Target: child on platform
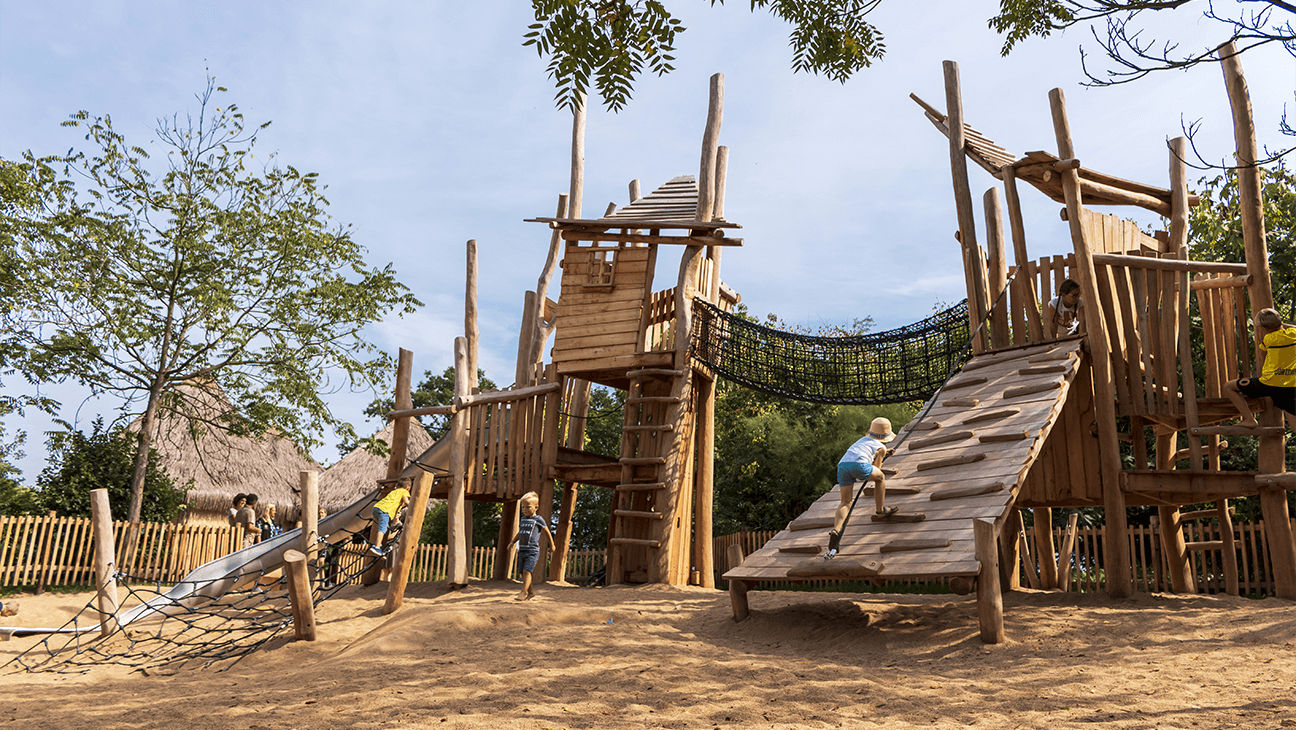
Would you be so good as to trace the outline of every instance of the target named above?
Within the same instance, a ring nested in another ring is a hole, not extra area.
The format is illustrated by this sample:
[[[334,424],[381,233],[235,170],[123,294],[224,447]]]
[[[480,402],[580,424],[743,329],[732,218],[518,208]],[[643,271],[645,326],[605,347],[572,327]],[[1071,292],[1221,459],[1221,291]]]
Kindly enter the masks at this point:
[[[1083,302],[1081,300],[1081,287],[1077,282],[1067,277],[1058,288],[1058,295],[1047,303],[1044,319],[1045,333],[1049,339],[1072,335],[1080,331]]]
[[[1262,339],[1257,356],[1257,368],[1261,374],[1259,378],[1244,378],[1228,383],[1225,388],[1225,394],[1242,415],[1241,426],[1256,427],[1258,423],[1247,402],[1247,398],[1270,398],[1275,406],[1282,411],[1289,427],[1296,432],[1296,326],[1283,323],[1276,309],[1268,308],[1260,311],[1255,318],[1255,326]]]
[[[522,515],[519,519],[518,531],[510,542],[508,548],[516,541],[519,545],[518,559],[522,575],[523,585],[521,592],[514,600],[529,600],[535,596],[532,584],[533,580],[532,574],[537,564],[539,553],[539,537],[542,532],[548,540],[550,552],[554,550],[556,546],[551,532],[544,519],[537,514],[539,503],[539,495],[534,492],[529,492],[520,499]]]
[[[840,505],[835,514],[833,534],[840,537],[854,494],[853,485],[857,482],[862,482],[861,489],[866,488],[869,482],[873,482],[876,514],[885,518],[897,513],[898,507],[885,508],[885,481],[880,465],[887,452],[885,445],[896,437],[889,419],[880,417],[873,420],[866,435],[858,440],[846,451],[837,466],[837,479],[840,495]]]

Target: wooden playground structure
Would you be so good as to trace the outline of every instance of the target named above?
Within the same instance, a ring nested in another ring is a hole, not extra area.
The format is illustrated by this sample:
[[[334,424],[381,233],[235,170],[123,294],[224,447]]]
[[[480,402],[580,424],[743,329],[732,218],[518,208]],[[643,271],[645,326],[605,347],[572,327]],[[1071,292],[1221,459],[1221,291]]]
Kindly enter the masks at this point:
[[[1082,167],[1072,140],[1063,92],[1049,93],[1058,153],[1032,152],[1016,157],[964,123],[957,64],[945,62],[946,114],[915,96],[930,122],[948,138],[975,356],[934,398],[930,412],[907,427],[912,438],[886,462],[888,503],[927,517],[917,524],[887,524],[855,519],[845,528],[839,557],[824,559],[837,489],[727,574],[736,618],[747,615],[747,588],[758,581],[835,577],[882,580],[903,577],[947,577],[956,592],[976,589],[983,641],[1004,640],[1001,590],[1018,588],[1020,560],[1033,575],[1018,509],[1034,508],[1040,586],[1052,589],[1070,576],[1070,547],[1053,545],[1049,507],[1103,506],[1110,534],[1125,534],[1127,505],[1157,506],[1174,591],[1195,592],[1187,554],[1195,549],[1220,552],[1230,593],[1237,594],[1237,562],[1228,499],[1260,495],[1277,597],[1296,600],[1296,552],[1285,490],[1296,488],[1296,474],[1285,473],[1283,415],[1265,401],[1250,402],[1260,412],[1258,429],[1227,424],[1240,416],[1223,394],[1225,382],[1252,375],[1254,341],[1247,327],[1253,313],[1273,305],[1261,209],[1255,140],[1244,76],[1236,56],[1223,61],[1225,82],[1234,113],[1246,249],[1246,263],[1192,262],[1188,245],[1189,196],[1183,137],[1170,141],[1170,189],[1130,182]],[[1018,180],[1063,204],[1075,253],[1033,261],[1028,257]],[[1082,333],[1055,340],[1045,337],[1040,309],[1067,276],[1082,285]],[[984,194],[987,250],[978,246],[967,173],[969,158],[1003,183],[1013,249],[1009,254],[998,187]],[[1116,598],[1133,592],[1127,543],[1112,539],[1104,557],[1107,591]],[[1222,470],[1223,437],[1249,434],[1259,439],[1259,471]],[[1135,205],[1169,218],[1169,230],[1146,236],[1133,221],[1091,210],[1094,205]],[[1182,534],[1186,520],[1218,517],[1223,540],[1188,544]],[[1192,356],[1193,344],[1205,348],[1204,388],[1199,392]],[[1190,326],[1189,305],[1195,295],[1202,327]],[[1122,465],[1121,442],[1129,444],[1133,469]],[[1210,501],[1213,509],[1191,508]]]
[[[727,149],[718,144],[723,105],[723,76],[712,76],[699,175],[676,177],[645,196],[636,180],[630,183],[630,203],[619,209],[612,205],[598,218],[582,218],[584,110],[574,115],[572,191],[560,197],[555,216],[532,219],[551,228],[550,251],[536,288],[525,295],[515,383],[508,389],[484,394],[477,390],[476,243],[469,240],[465,335],[455,341],[456,394],[453,403],[414,410],[409,396],[413,354],[402,350],[398,370],[392,455],[402,454],[411,417],[441,413],[452,417],[449,434],[409,466],[393,455],[387,477],[416,476],[411,503],[422,506],[430,496],[448,500],[450,583],[466,584],[472,502],[504,503],[498,545],[507,544],[517,525],[518,499],[531,490],[540,494],[540,515],[550,521],[556,480],[564,485],[549,579],[564,580],[578,484],[600,486],[616,492],[609,527],[607,583],[644,582],[714,586],[711,533],[714,375],[689,358],[692,302],[701,298],[727,311],[740,297],[720,282],[721,248],[743,244],[725,233],[741,227],[723,219]],[[627,390],[620,457],[609,457],[582,450],[591,383]],[[413,509],[401,536],[389,584],[388,611],[400,606],[411,555],[423,521],[423,510]],[[659,252],[681,250],[677,277],[669,288],[654,290]],[[545,294],[560,267],[560,292],[556,302]],[[496,561],[495,578],[506,578],[510,560]],[[543,353],[551,335],[553,345],[548,363]],[[380,571],[371,571],[365,582],[377,582]]]

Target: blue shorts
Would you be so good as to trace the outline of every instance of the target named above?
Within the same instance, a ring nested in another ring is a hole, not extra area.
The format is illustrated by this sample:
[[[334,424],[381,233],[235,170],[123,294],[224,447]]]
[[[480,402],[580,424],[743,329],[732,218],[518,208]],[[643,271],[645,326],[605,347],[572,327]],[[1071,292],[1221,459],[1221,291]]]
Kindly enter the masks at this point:
[[[858,481],[866,481],[873,472],[873,468],[872,464],[860,462],[849,461],[843,461],[838,464],[837,471],[837,483],[840,485],[850,485]]]
[[[374,521],[377,526],[378,531],[385,534],[388,530],[391,517],[384,511],[375,506],[372,510]]]
[[[518,558],[520,571],[525,572],[534,572],[538,559],[539,551],[535,548],[528,547],[519,548]]]

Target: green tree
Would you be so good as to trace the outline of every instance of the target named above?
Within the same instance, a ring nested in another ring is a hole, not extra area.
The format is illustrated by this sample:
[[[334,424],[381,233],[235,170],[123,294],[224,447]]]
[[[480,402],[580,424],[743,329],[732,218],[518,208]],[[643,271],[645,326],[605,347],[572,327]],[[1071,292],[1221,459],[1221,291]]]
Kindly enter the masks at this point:
[[[391,361],[361,337],[363,328],[394,310],[410,311],[420,304],[394,277],[392,267],[368,269],[348,227],[332,225],[318,176],[277,164],[274,155],[254,160],[256,137],[269,123],[249,131],[235,105],[220,106],[213,95],[226,91],[209,80],[196,115],[158,120],[157,136],[165,150],[159,174],[150,169],[150,155],[115,131],[110,117],[78,112],[64,125],[83,130],[93,150],[43,159],[26,152],[21,171],[36,185],[40,208],[4,206],[2,227],[48,230],[51,234],[18,239],[16,256],[28,273],[18,311],[11,316],[24,371],[43,380],[76,380],[96,392],[120,396],[128,413],[142,411],[128,513],[132,522],[142,515],[151,426],[163,412],[195,422],[195,437],[207,428],[254,436],[276,428],[304,447],[316,445],[327,427],[354,437],[349,425],[334,417],[320,394],[335,386],[330,376],[353,388],[374,388]],[[227,398],[230,412],[211,415],[209,404]]]
[[[134,435],[122,429],[105,430],[102,418],[97,418],[89,435],[72,429],[52,433],[49,440],[50,464],[37,479],[40,509],[57,511],[62,516],[91,517],[90,490],[108,489],[113,520],[127,520],[137,442]],[[186,504],[186,493],[190,485],[177,486],[161,464],[157,451],[149,449],[140,519],[153,522],[171,521]]]
[[[547,72],[558,88],[557,103],[560,108],[575,108],[589,88],[591,79],[607,107],[616,112],[628,102],[634,81],[646,68],[659,76],[671,72],[676,36],[686,30],[660,0],[532,0],[535,19],[525,36],[524,45],[534,47],[541,57],[549,58]],[[857,71],[881,59],[885,52],[881,30],[864,19],[882,0],[751,0],[751,10],[762,8],[794,27],[789,40],[793,53],[792,66],[795,72],[821,73],[842,83]],[[711,5],[723,4],[723,0],[711,0]]]

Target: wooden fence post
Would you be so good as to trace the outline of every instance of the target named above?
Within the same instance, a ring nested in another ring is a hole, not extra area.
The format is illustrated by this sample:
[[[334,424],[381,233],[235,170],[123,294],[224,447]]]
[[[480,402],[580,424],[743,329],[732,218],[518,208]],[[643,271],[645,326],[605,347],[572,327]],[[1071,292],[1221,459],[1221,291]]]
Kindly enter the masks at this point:
[[[307,556],[298,550],[287,550],[284,556],[284,561],[296,640],[312,641],[316,640],[316,630],[311,583],[307,568]]]

